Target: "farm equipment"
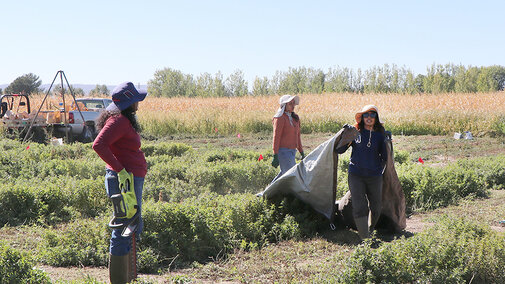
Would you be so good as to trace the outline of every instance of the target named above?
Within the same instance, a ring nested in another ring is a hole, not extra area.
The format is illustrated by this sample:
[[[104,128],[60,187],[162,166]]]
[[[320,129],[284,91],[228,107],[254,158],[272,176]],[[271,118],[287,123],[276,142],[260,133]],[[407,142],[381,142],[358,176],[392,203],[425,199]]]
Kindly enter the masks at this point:
[[[58,71],[41,103],[36,112],[32,112],[29,95],[21,94],[14,94],[4,95],[0,97],[0,118],[4,127],[11,135],[15,135],[21,138],[25,141],[30,139],[39,142],[45,142],[48,133],[52,136],[59,138],[66,137],[67,142],[78,140],[84,142],[88,142],[92,141],[96,134],[95,132],[94,121],[111,100],[107,99],[76,99],[73,92],[63,71]],[[48,96],[59,74],[61,82],[61,102],[50,107],[47,101]],[[65,99],[65,90],[63,83],[64,78],[73,101],[70,105]],[[94,103],[94,106],[88,110],[85,106],[89,102]],[[97,105],[104,106],[99,109]]]
[[[46,129],[48,126],[47,119],[43,116],[44,112],[37,115],[31,112],[30,98],[24,94],[8,94],[0,96],[0,118],[4,127],[12,134],[19,134],[23,137],[26,137],[26,129],[31,122],[34,128],[32,139],[36,140],[44,140]]]

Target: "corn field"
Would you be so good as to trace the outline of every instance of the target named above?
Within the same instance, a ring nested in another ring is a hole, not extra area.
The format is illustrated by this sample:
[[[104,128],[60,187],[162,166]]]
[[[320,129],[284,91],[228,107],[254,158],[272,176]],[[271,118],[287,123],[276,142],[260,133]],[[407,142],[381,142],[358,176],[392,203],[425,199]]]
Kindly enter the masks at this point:
[[[385,128],[397,134],[413,135],[428,134],[439,135],[470,130],[477,135],[495,134],[499,132],[505,121],[505,92],[491,93],[463,94],[463,93],[411,95],[393,94],[372,94],[362,95],[349,93],[341,94],[320,94],[300,95],[300,105],[294,110],[300,115],[303,133],[322,132],[337,132],[345,123],[354,124],[354,114],[367,104],[373,104],[379,107],[381,118],[385,123]],[[223,98],[148,98],[140,104],[138,115],[145,132],[156,136],[171,135],[180,133],[203,134],[211,135],[215,134],[258,133],[272,130],[271,119],[278,107],[279,96],[263,96],[257,97]]]
[[[451,135],[455,132],[470,131],[476,135],[505,135],[505,92],[495,92],[493,93],[460,93],[407,95],[403,94],[365,94],[343,93],[309,94],[300,95],[300,105],[294,110],[301,117],[302,133],[327,132],[337,132],[345,123],[354,124],[354,114],[367,104],[373,104],[378,106],[385,128],[395,134],[414,135],[430,134],[435,135]],[[181,134],[208,135],[233,135],[239,133],[257,133],[268,132],[272,130],[271,120],[278,107],[279,95],[251,97],[188,98],[184,97],[166,98],[147,97],[139,106],[138,116],[145,134],[157,137]],[[32,109],[36,110],[42,101],[43,95],[32,97]],[[57,105],[57,98],[51,97],[52,106]],[[71,96],[66,96],[66,101],[71,100]]]

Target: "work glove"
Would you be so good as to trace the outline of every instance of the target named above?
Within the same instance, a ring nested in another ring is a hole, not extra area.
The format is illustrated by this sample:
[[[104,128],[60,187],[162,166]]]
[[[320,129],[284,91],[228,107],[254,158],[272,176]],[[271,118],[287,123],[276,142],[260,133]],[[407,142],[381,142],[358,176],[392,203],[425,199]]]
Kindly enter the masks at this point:
[[[279,164],[278,154],[274,154],[273,159],[271,165],[276,168],[280,165]]]
[[[119,186],[120,190],[131,191],[129,190],[133,189],[133,174],[126,171],[126,169],[122,169],[118,174],[118,176]],[[129,181],[128,185],[129,187],[130,188],[125,188],[127,181]]]
[[[303,151],[301,152],[300,153],[302,161],[305,157],[305,155]]]
[[[343,128],[348,129],[356,128],[353,126],[348,124],[344,124],[343,127]]]
[[[341,139],[339,140],[337,146],[336,144],[335,149],[338,149],[346,145],[349,147],[351,142],[356,138],[359,133],[355,127],[351,125],[347,124],[346,123],[343,127],[343,131],[341,135]]]

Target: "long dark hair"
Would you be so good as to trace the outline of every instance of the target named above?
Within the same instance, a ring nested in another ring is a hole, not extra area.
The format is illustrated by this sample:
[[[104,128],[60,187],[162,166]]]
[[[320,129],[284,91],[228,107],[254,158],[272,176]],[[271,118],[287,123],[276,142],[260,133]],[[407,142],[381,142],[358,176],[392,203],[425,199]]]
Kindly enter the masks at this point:
[[[376,113],[377,114],[375,120],[373,128],[373,130],[379,132],[383,133],[385,132],[385,128],[383,126],[380,122],[379,115],[380,114]],[[361,121],[354,126],[359,130],[365,129],[364,128],[364,122],[363,117],[361,117]]]
[[[291,113],[292,118],[296,121],[299,121],[299,116],[294,112]]]
[[[132,105],[122,111],[109,111],[107,110],[103,111],[97,119],[95,124],[98,131],[100,131],[104,126],[108,118],[115,116],[123,115],[124,116],[129,120],[132,126],[137,133],[140,133],[141,129],[136,118],[135,111],[133,108],[133,105]]]

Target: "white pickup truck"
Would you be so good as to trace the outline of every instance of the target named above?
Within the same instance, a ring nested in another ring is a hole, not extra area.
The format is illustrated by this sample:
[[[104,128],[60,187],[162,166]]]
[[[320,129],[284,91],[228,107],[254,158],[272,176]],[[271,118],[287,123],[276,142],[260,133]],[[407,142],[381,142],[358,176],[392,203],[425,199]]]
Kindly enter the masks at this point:
[[[71,109],[73,110],[68,111],[68,125],[71,133],[73,137],[79,140],[88,140],[93,138],[97,135],[95,125],[95,121],[103,110],[110,104],[112,103],[112,99],[102,98],[75,98],[81,112],[79,112],[76,107],[72,103]]]

